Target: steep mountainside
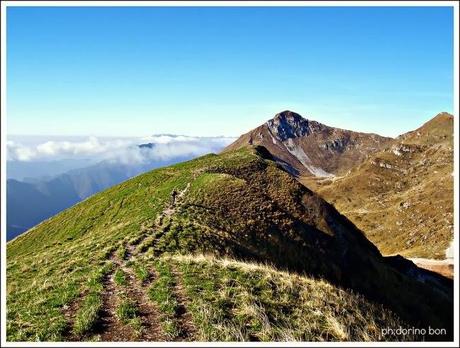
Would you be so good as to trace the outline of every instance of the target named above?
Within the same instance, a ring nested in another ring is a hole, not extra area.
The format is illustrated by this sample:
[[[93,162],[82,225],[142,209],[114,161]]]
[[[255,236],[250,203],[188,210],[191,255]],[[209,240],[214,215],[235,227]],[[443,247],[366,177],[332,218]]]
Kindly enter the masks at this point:
[[[311,180],[304,177],[303,182],[309,187],[317,192],[366,233],[367,237],[385,254],[399,253],[405,256],[443,259],[453,255],[446,255],[446,250],[449,246],[453,237],[453,115],[441,113],[418,129],[400,136],[381,151],[371,156],[363,163],[350,171],[347,175],[329,180]]]
[[[193,339],[197,338],[251,340],[279,339],[290,337],[311,340],[334,339],[408,339],[408,337],[381,337],[381,327],[417,325],[447,329],[447,335],[436,336],[436,340],[452,338],[452,281],[423,270],[403,258],[384,258],[356,227],[320,197],[303,186],[277,164],[265,147],[256,147],[207,156],[144,174],[97,194],[37,226],[9,243],[7,249],[7,297],[8,319],[7,335],[9,340],[136,339]],[[219,259],[224,257],[245,262],[260,262],[271,265],[266,272],[230,261],[200,262],[196,254],[211,254]],[[185,258],[166,259],[169,254],[189,255]],[[304,293],[300,284],[310,284],[311,292]],[[365,324],[374,321],[374,330],[368,330]],[[283,276],[279,270],[290,271],[293,275]],[[173,189],[179,193],[173,201],[171,195]]]
[[[345,173],[354,166],[364,160],[369,154],[377,151],[384,145],[391,141],[391,138],[387,138],[374,134],[361,133],[327,126],[318,122],[305,119],[297,113],[290,111],[285,111],[278,114],[264,124],[245,134],[229,146],[223,151],[229,151],[250,145],[261,145],[267,148],[272,155],[290,172],[298,176],[303,175],[319,177],[331,177]]]

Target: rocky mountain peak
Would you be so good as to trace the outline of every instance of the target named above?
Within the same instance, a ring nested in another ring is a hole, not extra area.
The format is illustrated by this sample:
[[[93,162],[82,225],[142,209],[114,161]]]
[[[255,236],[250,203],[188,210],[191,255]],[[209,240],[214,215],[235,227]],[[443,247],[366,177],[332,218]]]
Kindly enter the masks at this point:
[[[272,118],[275,119],[282,119],[286,120],[287,119],[301,121],[301,120],[305,120],[301,115],[295,112],[289,110],[285,110],[277,114]]]
[[[321,128],[319,123],[305,119],[300,115],[292,111],[287,110],[276,114],[274,118],[266,122],[266,124],[273,135],[277,137],[279,140],[284,141],[291,138],[302,137],[300,136],[308,135],[320,128]]]

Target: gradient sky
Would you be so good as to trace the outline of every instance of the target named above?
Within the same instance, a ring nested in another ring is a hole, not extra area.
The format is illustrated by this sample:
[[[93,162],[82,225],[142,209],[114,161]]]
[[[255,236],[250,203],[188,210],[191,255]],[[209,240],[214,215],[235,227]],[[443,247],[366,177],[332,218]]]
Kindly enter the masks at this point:
[[[165,133],[207,136],[236,136],[261,124],[278,112],[287,109],[332,126],[393,136],[414,129],[439,112],[453,110],[453,9],[445,7],[400,7],[386,8],[368,7],[253,8],[60,7],[9,7],[7,13],[7,134],[129,136]]]

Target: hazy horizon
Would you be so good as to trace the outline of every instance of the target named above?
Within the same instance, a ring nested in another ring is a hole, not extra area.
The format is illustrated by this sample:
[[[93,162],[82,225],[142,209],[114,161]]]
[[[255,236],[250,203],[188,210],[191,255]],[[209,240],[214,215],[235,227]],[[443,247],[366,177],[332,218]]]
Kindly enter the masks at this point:
[[[10,133],[6,134],[7,138],[13,138],[18,137],[43,139],[52,138],[68,139],[73,138],[83,138],[94,137],[110,139],[111,138],[116,139],[125,138],[129,139],[134,138],[141,138],[151,136],[167,135],[176,136],[181,136],[203,138],[236,138],[263,124],[272,118],[278,113],[288,109],[284,109],[272,115],[272,117],[260,121],[260,123],[256,124],[251,128],[244,130],[240,134],[227,135],[223,135],[223,132],[208,136],[199,134],[188,134],[156,132],[146,132],[142,134],[124,135],[120,134],[108,135],[98,134],[94,132],[83,134],[71,134],[67,135],[57,134],[22,134],[16,133],[14,134]],[[394,138],[400,135],[413,130],[430,120],[440,113],[446,112],[452,114],[452,111],[441,110],[435,114],[429,115],[424,119],[422,118],[421,123],[413,128],[402,130],[394,135],[387,135],[380,132],[374,132],[337,126],[326,121],[321,121],[317,118],[309,117],[306,119],[313,121],[317,121],[331,127],[366,133],[374,133],[380,135]],[[302,117],[306,118],[303,114]],[[289,110],[295,112],[295,110]]]

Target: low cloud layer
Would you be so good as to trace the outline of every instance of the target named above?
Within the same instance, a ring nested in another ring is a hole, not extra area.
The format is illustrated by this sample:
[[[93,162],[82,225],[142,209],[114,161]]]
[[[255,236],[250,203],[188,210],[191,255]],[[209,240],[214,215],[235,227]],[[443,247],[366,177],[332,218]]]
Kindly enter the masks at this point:
[[[119,139],[90,137],[76,141],[64,140],[51,140],[29,144],[16,139],[7,141],[7,160],[12,161],[46,161],[66,159],[79,159],[108,160],[125,164],[138,163],[155,160],[164,161],[175,158],[199,156],[211,152],[218,152],[236,139],[225,137],[197,137],[166,135],[156,135],[142,138],[125,138]],[[139,148],[140,144],[151,144],[151,146]]]

